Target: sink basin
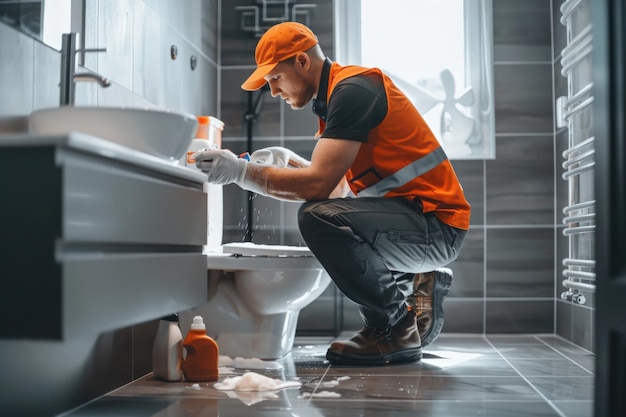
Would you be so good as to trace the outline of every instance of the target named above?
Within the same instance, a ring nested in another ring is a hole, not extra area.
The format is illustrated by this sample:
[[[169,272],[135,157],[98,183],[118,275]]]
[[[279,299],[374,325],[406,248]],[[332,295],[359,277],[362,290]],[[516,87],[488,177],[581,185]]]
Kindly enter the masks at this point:
[[[30,132],[38,134],[52,134],[63,135],[72,132],[80,132],[113,142],[155,156],[171,160],[179,160],[186,152],[196,132],[197,124],[197,118],[190,114],[134,108],[96,107],[65,107],[49,108],[33,111],[29,117],[29,124]]]

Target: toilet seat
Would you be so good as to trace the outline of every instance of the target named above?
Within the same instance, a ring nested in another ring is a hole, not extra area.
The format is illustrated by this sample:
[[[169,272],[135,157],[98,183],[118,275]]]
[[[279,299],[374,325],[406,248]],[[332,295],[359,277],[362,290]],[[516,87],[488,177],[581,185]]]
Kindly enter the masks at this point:
[[[227,253],[235,255],[246,256],[264,256],[268,257],[285,256],[313,256],[312,252],[306,247],[275,245],[256,244],[251,242],[241,242],[237,243],[229,243],[221,246],[223,253]]]
[[[206,252],[207,260],[207,266],[209,270],[222,270],[227,271],[273,269],[278,270],[310,268],[321,268],[321,266],[310,250],[306,247],[255,244],[250,242],[240,242],[238,243],[231,243],[223,245],[213,251]]]

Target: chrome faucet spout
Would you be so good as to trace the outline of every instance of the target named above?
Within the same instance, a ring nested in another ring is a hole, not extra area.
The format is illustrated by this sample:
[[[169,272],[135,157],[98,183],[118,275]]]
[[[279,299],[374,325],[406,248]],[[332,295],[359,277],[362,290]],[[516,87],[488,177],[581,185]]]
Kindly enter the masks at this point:
[[[86,81],[97,82],[101,87],[105,88],[111,86],[111,81],[107,78],[98,74],[89,72],[84,72],[82,73],[75,73],[73,76],[73,82],[75,83],[81,81]]]

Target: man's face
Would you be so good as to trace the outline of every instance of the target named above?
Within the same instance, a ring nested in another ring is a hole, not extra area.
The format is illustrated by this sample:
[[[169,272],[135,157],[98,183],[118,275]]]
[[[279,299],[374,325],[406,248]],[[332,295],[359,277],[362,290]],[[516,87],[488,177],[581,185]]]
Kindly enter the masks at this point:
[[[310,81],[309,74],[304,66],[296,59],[289,59],[280,63],[269,73],[264,77],[269,85],[272,97],[278,96],[291,106],[293,110],[301,109],[312,100],[315,88],[314,83]]]

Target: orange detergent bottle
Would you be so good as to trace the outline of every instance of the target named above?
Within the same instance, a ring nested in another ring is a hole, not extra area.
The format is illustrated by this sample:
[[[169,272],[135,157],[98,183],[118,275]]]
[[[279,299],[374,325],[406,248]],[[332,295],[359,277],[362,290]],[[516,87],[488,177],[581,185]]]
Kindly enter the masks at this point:
[[[218,379],[218,361],[219,353],[217,343],[210,337],[206,333],[205,325],[201,316],[195,316],[191,325],[188,333],[183,342],[183,347],[186,351],[186,355],[182,363],[182,369],[185,380],[195,382],[214,381]]]
[[[197,116],[198,125],[196,133],[195,138],[200,139],[209,139],[209,135],[210,117],[208,116]]]

